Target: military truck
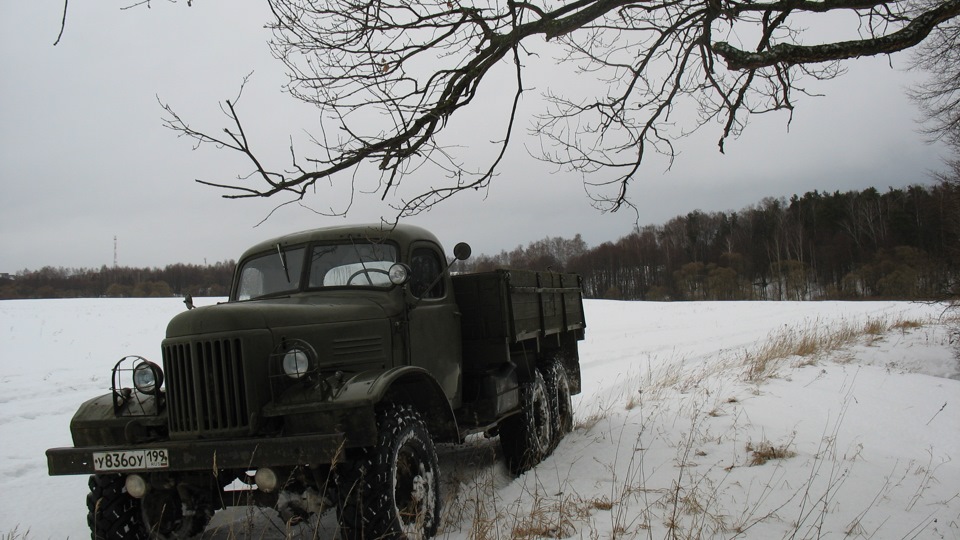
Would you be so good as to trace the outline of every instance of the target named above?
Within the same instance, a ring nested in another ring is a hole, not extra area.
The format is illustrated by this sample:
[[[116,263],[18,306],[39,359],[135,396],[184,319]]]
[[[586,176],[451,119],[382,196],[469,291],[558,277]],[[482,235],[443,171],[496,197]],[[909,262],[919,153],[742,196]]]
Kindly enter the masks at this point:
[[[436,443],[462,443],[473,434],[498,436],[509,470],[520,475],[546,457],[573,425],[571,399],[581,388],[577,343],[586,331],[580,280],[575,274],[503,270],[452,276],[451,265],[470,256],[469,245],[457,244],[450,264],[436,236],[421,228],[404,224],[391,228],[362,225],[325,228],[287,235],[254,245],[239,259],[228,302],[184,311],[169,322],[162,345],[162,365],[136,355],[123,358],[113,367],[111,392],[82,404],[70,423],[74,447],[47,450],[50,475],[89,474],[88,523],[94,539],[188,538],[201,534],[216,510],[243,503],[276,508],[285,520],[299,520],[335,507],[341,538],[429,538],[437,532],[442,511]]]

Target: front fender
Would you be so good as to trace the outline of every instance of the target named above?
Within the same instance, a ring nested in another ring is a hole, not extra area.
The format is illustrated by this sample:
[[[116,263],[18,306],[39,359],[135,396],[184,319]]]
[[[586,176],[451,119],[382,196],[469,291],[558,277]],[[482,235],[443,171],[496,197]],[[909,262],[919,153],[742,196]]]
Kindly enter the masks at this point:
[[[113,394],[105,394],[84,402],[77,410],[70,422],[70,430],[75,447],[80,447],[138,443],[147,440],[160,438],[165,434],[166,416],[165,412],[154,415],[122,414],[118,416],[115,412]],[[142,399],[152,401],[153,396],[141,396]]]
[[[288,394],[266,406],[263,411],[264,417],[282,417],[284,421],[284,431],[290,434],[344,432],[349,446],[369,446],[376,443],[376,413],[378,405],[385,402],[410,404],[422,413],[433,437],[445,441],[459,441],[459,435],[454,413],[439,384],[426,370],[413,366],[401,366],[383,370],[370,370],[359,373],[346,380],[327,399],[314,389],[304,389]],[[311,392],[315,400],[307,400]]]

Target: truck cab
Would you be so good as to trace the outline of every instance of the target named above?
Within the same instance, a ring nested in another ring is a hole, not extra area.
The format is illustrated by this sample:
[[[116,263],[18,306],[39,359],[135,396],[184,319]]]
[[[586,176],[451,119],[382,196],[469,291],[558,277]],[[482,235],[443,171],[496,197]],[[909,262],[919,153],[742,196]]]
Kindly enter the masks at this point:
[[[373,415],[372,404],[387,391],[386,382],[402,373],[428,386],[429,400],[447,402],[434,428],[451,440],[456,439],[452,410],[460,406],[461,376],[460,317],[442,248],[433,233],[407,224],[385,232],[376,226],[346,226],[297,233],[259,243],[246,251],[238,263],[229,303],[186,311],[170,321],[163,347],[170,401],[194,405],[171,407],[171,432],[203,438],[261,433],[265,430],[295,434],[319,428],[305,420],[305,413],[327,403],[368,402],[367,421],[344,426],[347,445],[369,443]],[[232,381],[206,400],[186,400],[201,382],[189,379],[194,375],[206,380]],[[348,383],[356,377],[369,377],[373,388],[359,397]],[[270,358],[260,362],[242,362],[242,358]],[[293,418],[290,410],[302,411]]]

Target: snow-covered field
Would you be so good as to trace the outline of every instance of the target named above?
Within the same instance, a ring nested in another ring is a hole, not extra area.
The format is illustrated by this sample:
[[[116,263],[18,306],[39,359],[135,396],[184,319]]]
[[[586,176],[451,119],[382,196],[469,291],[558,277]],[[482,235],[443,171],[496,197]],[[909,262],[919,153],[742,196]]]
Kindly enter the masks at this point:
[[[466,445],[441,447],[446,519],[440,536],[457,539],[522,538],[960,538],[960,369],[943,306],[905,303],[640,303],[587,301],[588,339],[581,344],[584,393],[574,398],[577,427],[542,464],[516,480],[497,459],[497,441],[479,438]],[[0,301],[0,538],[86,538],[86,477],[47,477],[44,450],[70,444],[68,422],[79,403],[106,390],[113,362],[130,353],[157,359],[166,321],[184,307],[178,299]],[[233,510],[217,515],[205,538],[284,538],[284,525],[262,513]],[[814,344],[865,326],[869,320],[893,327],[882,334],[867,334],[839,351],[763,363],[765,344]],[[333,538],[330,516],[289,530],[294,537]]]

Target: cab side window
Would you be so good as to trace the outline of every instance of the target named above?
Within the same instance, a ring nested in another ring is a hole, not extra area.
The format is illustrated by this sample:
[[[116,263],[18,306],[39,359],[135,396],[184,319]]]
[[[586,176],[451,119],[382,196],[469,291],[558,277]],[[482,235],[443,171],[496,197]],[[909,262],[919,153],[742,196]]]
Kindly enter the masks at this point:
[[[442,272],[443,267],[439,257],[434,250],[427,248],[415,248],[410,261],[411,270],[410,291],[414,296],[424,298],[441,298],[444,294],[444,283],[442,279],[438,279]],[[427,292],[427,288],[436,281],[435,285]]]

